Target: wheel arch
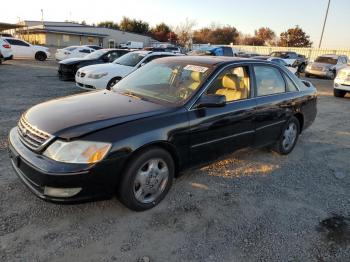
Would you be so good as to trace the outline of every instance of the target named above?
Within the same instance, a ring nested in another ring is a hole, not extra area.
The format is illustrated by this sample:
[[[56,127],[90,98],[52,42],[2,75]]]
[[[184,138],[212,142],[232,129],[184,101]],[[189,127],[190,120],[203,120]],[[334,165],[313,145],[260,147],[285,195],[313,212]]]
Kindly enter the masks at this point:
[[[294,118],[295,117],[298,119],[300,127],[300,132],[301,134],[303,129],[304,123],[304,117],[302,113],[301,112],[297,112],[294,114]]]

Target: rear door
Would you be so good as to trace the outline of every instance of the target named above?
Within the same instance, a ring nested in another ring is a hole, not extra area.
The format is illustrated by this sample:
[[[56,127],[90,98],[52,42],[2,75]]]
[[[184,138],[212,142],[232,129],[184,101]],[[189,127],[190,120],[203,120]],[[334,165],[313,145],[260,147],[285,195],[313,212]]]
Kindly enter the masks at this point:
[[[278,139],[281,133],[282,129],[292,112],[291,106],[290,95],[287,91],[287,88],[285,80],[279,68],[271,65],[263,64],[258,65],[254,65],[253,68],[255,80],[256,100],[257,105],[255,113],[255,133],[254,144],[257,146],[263,146],[272,143]]]

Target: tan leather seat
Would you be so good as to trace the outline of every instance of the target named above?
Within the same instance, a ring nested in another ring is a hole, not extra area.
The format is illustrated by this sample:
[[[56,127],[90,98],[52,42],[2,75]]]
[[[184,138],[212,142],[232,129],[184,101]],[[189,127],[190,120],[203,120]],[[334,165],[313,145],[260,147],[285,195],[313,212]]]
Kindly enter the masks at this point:
[[[193,82],[187,87],[190,89],[195,90],[199,87],[201,80],[201,73],[196,71],[192,71],[194,72],[191,72],[191,79]]]
[[[223,77],[222,82],[222,88],[221,88],[216,91],[216,94],[221,95],[225,95],[226,97],[226,101],[231,101],[238,100],[242,98],[242,93],[240,90],[240,85],[238,76],[234,74],[227,74]]]

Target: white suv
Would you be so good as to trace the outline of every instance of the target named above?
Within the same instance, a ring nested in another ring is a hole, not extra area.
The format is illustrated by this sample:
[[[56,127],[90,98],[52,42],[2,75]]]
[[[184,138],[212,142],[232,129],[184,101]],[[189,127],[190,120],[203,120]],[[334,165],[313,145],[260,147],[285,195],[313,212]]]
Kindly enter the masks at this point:
[[[34,45],[31,44],[23,40],[11,37],[3,37],[4,40],[10,44],[13,52],[13,55],[14,59],[18,58],[35,59],[40,61],[44,61],[51,56],[51,55],[48,48],[42,46]]]
[[[9,60],[13,59],[13,53],[11,47],[11,45],[5,41],[1,36],[0,39],[0,63],[2,63],[2,61]]]

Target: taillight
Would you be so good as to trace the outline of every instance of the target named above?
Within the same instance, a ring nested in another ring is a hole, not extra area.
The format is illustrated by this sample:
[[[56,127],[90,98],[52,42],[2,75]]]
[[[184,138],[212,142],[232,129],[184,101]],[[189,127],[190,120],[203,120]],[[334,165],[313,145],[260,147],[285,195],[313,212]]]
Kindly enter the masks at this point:
[[[8,49],[12,47],[8,44],[3,44],[3,47]]]

